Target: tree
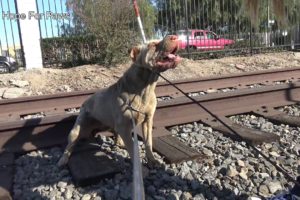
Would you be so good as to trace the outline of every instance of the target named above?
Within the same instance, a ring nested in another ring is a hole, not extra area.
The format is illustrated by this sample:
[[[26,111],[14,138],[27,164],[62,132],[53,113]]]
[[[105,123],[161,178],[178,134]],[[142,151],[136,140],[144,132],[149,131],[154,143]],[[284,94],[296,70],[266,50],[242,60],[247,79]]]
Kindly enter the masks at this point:
[[[123,60],[124,56],[128,54],[128,49],[134,44],[142,40],[138,41],[139,35],[137,29],[137,25],[133,10],[132,4],[130,0],[67,0],[68,7],[72,12],[74,17],[73,20],[74,28],[76,29],[80,28],[82,32],[92,33],[98,39],[95,42],[99,43],[99,54],[103,55],[103,59],[104,63],[109,64],[119,62]],[[154,10],[148,0],[139,0],[138,2],[141,9],[142,16],[144,20],[145,32],[150,35],[154,26],[155,17]]]

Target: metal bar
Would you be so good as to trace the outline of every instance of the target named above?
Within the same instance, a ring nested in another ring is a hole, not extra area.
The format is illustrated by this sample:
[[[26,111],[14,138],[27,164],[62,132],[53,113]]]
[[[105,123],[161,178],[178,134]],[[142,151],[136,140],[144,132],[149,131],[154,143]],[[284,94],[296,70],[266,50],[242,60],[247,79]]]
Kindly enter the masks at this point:
[[[7,54],[9,54],[5,56],[10,56],[9,53],[9,47],[7,34],[6,25],[5,19],[3,19],[4,30],[6,42],[7,50]],[[1,0],[1,4],[2,14],[4,12],[3,3]]]
[[[46,19],[44,17],[44,25],[46,33],[46,38],[48,38],[48,32],[46,23]],[[45,9],[44,0],[42,0],[42,8],[44,15],[45,13]]]
[[[23,45],[23,41],[21,33],[20,22],[19,18],[17,21],[18,31],[18,33],[20,41],[21,51],[22,63],[24,67],[26,66],[26,62],[25,58]],[[19,13],[18,9],[17,0],[14,0],[15,7],[16,13]]]
[[[50,21],[51,27],[52,37],[54,37],[53,26],[52,18],[51,16]],[[50,1],[48,0],[48,4],[49,12],[52,12],[50,5]]]
[[[190,54],[189,39],[189,31],[188,16],[188,8],[187,1],[183,1],[185,2],[185,26],[186,30],[187,42],[187,48],[188,58],[190,58]]]
[[[17,61],[16,56],[16,48],[15,43],[14,32],[12,26],[12,20],[10,20],[10,25],[12,37],[14,51],[15,55],[15,58]],[[11,9],[10,10],[10,5],[9,0],[7,0],[7,2],[9,13]]]
[[[60,35],[60,30],[58,20],[56,20],[57,24],[57,33],[59,37]],[[57,14],[57,6],[56,5],[57,1],[54,1],[55,14],[56,12]],[[63,13],[62,11],[61,13]]]
[[[63,10],[62,4],[62,0],[60,0],[60,1],[61,12],[65,12]],[[64,19],[63,17],[62,22],[63,20],[63,26],[65,26]]]

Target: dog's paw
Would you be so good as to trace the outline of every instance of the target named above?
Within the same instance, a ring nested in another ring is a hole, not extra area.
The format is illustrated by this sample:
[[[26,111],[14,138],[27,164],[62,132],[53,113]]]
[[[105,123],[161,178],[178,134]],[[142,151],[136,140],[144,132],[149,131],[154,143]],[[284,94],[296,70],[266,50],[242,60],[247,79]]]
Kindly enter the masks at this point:
[[[58,162],[57,161],[57,166],[60,167],[61,167],[65,166],[68,162],[68,158],[66,156],[62,156]]]
[[[148,159],[147,166],[151,169],[157,168],[161,168],[165,165],[162,164],[164,163],[156,159]]]
[[[125,148],[125,145],[121,137],[119,136],[115,138],[115,143],[118,147],[123,148]]]

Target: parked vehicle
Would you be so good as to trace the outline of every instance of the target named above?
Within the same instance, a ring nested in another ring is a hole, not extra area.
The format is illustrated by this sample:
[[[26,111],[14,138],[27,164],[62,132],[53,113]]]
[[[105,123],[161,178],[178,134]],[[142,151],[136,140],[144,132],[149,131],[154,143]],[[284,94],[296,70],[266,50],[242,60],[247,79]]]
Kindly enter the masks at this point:
[[[188,48],[196,50],[196,49],[201,50],[221,50],[230,45],[234,44],[236,42],[233,40],[221,38],[215,33],[211,31],[207,30],[191,29],[192,30],[188,30],[188,37],[187,36],[187,31],[185,30],[179,30],[175,33],[178,35],[180,41],[179,46],[182,50]]]
[[[8,73],[16,71],[18,68],[18,66],[14,58],[4,56],[0,56],[0,73]]]

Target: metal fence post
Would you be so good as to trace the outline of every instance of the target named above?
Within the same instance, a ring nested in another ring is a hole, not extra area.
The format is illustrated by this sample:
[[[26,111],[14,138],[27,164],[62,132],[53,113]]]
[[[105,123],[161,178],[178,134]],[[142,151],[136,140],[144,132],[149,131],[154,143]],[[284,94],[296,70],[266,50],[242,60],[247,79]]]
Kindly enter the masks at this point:
[[[185,18],[186,30],[187,42],[186,49],[187,47],[188,58],[190,58],[190,54],[189,39],[189,32],[188,17],[188,11],[187,0],[184,0],[185,4]]]
[[[253,44],[252,31],[252,25],[250,21],[250,54],[252,57],[253,53]]]

